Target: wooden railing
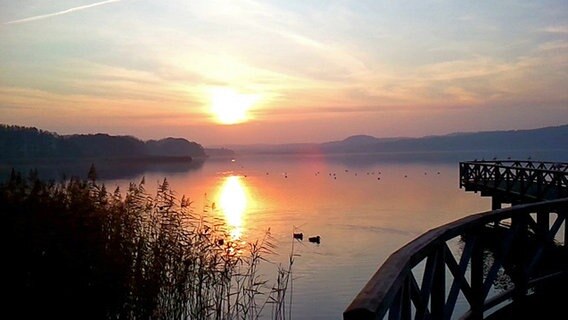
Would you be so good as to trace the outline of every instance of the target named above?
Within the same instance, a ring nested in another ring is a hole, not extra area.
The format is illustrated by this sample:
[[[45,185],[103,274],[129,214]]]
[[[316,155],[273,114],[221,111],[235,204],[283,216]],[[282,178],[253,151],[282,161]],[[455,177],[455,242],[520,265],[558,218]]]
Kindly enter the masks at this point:
[[[429,231],[392,254],[369,281],[344,312],[344,320],[359,319],[384,319],[388,314],[388,319],[449,319],[457,317],[456,302],[460,301],[460,315],[473,319],[482,319],[484,315],[507,305],[518,312],[526,305],[522,303],[529,292],[536,291],[545,281],[559,277],[566,277],[568,260],[566,222],[568,210],[568,198],[511,207],[472,215]],[[531,168],[529,163],[515,162],[524,173],[508,166],[496,165],[490,169],[477,163],[467,164],[467,177],[474,181],[479,177],[494,177],[499,174],[508,177],[514,173],[524,176],[526,181],[533,181],[534,172],[554,183],[558,183],[556,171],[550,169],[549,163],[546,168]],[[509,284],[508,288],[495,289],[495,283],[504,277]],[[554,260],[550,256],[560,254],[563,258]],[[561,261],[559,265],[549,261]],[[490,238],[498,234],[498,239]]]
[[[568,197],[568,164],[564,163],[521,161],[469,161],[471,162],[460,162],[460,187],[464,187],[466,190],[487,192],[492,196],[491,191],[499,191],[510,197],[515,197],[516,202],[521,202],[558,199]]]

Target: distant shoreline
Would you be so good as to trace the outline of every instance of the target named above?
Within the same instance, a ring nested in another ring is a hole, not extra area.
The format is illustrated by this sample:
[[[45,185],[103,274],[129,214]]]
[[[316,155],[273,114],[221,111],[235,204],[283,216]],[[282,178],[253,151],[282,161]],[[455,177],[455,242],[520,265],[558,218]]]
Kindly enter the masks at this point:
[[[12,158],[0,159],[0,164],[52,164],[65,163],[88,162],[93,162],[115,163],[126,162],[134,164],[161,163],[189,163],[198,160],[205,160],[206,158],[186,156],[143,156],[121,157],[106,157],[55,157],[33,158]]]

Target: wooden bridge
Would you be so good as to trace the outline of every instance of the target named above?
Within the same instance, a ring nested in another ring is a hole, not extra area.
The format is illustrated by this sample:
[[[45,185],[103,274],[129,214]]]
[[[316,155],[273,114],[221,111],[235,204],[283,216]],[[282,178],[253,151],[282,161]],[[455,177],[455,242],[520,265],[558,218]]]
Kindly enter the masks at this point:
[[[432,319],[488,319],[509,316],[526,318],[531,311],[541,315],[552,311],[547,307],[538,307],[539,301],[553,301],[550,286],[568,286],[568,235],[566,224],[568,213],[568,164],[562,163],[507,161],[479,162],[460,162],[460,186],[472,191],[479,191],[482,195],[496,197],[493,202],[494,210],[469,216],[431,230],[412,241],[391,255],[342,314],[345,320],[358,319]],[[514,206],[502,209],[495,209],[508,202]],[[565,305],[560,309],[565,314]]]

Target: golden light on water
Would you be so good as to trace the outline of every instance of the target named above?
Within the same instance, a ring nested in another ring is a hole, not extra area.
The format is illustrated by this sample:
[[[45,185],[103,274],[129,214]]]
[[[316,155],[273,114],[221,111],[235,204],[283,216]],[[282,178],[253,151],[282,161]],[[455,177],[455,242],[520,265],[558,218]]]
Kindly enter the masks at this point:
[[[246,187],[240,176],[227,176],[225,179],[220,189],[219,196],[218,195],[219,206],[224,215],[227,226],[229,230],[230,234],[233,239],[239,239],[242,235],[244,223],[244,217],[249,201]]]
[[[257,95],[251,94],[245,94],[229,88],[215,88],[210,91],[211,112],[215,117],[216,121],[221,124],[235,124],[245,122],[250,119],[248,112],[251,108],[259,99]]]

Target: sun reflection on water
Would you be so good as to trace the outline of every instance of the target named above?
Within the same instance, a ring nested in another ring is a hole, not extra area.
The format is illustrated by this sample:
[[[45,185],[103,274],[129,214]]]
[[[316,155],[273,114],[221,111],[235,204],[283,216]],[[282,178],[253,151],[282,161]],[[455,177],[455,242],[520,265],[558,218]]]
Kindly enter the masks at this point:
[[[233,240],[239,239],[242,237],[245,219],[245,212],[249,203],[249,199],[245,183],[242,180],[240,176],[227,176],[224,180],[220,188],[218,199],[219,199],[219,206],[224,216],[230,235]]]

